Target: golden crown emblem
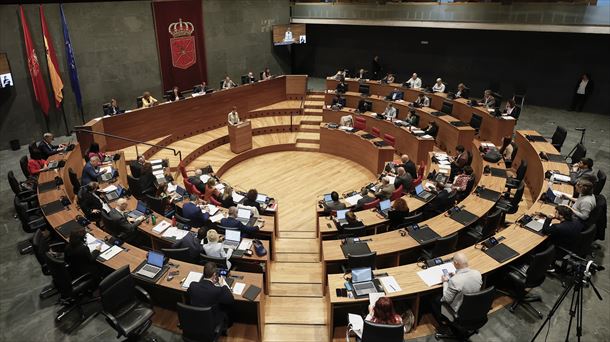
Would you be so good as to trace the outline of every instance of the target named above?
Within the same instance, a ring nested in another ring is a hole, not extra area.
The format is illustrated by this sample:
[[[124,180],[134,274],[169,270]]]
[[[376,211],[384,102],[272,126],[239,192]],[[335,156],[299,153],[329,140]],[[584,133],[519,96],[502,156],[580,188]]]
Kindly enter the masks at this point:
[[[179,21],[175,23],[170,24],[168,27],[168,32],[175,38],[185,36],[190,36],[194,31],[194,27],[192,23],[190,22],[183,22],[181,18],[179,18]]]

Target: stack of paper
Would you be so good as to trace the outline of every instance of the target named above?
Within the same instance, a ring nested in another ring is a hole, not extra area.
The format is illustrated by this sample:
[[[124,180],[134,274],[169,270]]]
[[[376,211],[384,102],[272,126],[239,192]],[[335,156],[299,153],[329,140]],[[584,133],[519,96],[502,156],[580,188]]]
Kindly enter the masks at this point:
[[[244,198],[244,196],[240,194],[235,191],[233,191],[232,196],[234,202],[237,203],[241,202]]]
[[[441,265],[434,266],[424,270],[417,272],[418,276],[429,286],[433,286],[441,283],[442,281],[441,277],[443,276],[443,269],[447,270],[449,274],[457,272],[456,271],[455,267],[452,262],[448,262],[450,263],[445,263]]]
[[[349,206],[353,206],[357,204],[358,200],[362,199],[362,198],[361,194],[358,194],[345,198],[345,202],[346,201],[351,205]]]
[[[201,279],[203,275],[203,274],[199,272],[195,272],[191,271],[189,273],[184,281],[181,286],[186,289],[186,288],[190,288],[189,287],[192,282],[199,282]]]
[[[487,147],[492,148],[496,146],[493,143],[489,142],[482,142],[480,143],[482,147]]]
[[[171,226],[171,223],[167,221],[162,221],[156,225],[152,230],[156,233],[161,233]]]
[[[244,238],[243,238],[240,243],[237,249],[240,250],[248,250],[251,248],[253,240],[252,239]]]
[[[401,288],[393,276],[387,276],[385,277],[380,277],[378,278],[380,281],[384,289],[385,293],[389,293],[398,292],[402,290]]]
[[[389,180],[389,183],[392,184],[394,184],[395,180],[396,177],[388,175],[386,176]]]
[[[99,246],[101,246],[100,252],[105,252],[108,248],[112,247],[104,242],[104,241],[97,239],[92,235],[88,233],[86,235],[86,242],[90,252],[93,252]]]
[[[219,192],[223,192],[225,187],[226,186],[222,183],[218,183],[218,185],[217,183],[215,187]]]
[[[446,159],[442,159],[444,160],[439,160],[438,163],[440,165],[450,165],[450,162]]]
[[[245,288],[246,284],[238,282],[236,282],[233,287],[233,293],[237,295],[242,295],[243,292]]]
[[[421,137],[425,139],[429,139],[434,138],[430,135],[426,134]]]
[[[182,230],[175,227],[168,227],[162,235],[164,237],[171,238],[175,238],[176,240],[180,240],[186,236],[186,235],[190,232],[186,230]]]
[[[210,217],[210,220],[214,223],[220,222],[223,217],[224,219],[224,214],[221,212],[219,212],[219,213]]]
[[[207,204],[204,208],[207,208],[209,215],[213,216],[214,215],[219,211],[219,208],[216,206],[211,204]]]
[[[563,182],[567,183],[571,181],[570,176],[569,176],[556,173],[551,176],[551,181],[556,181]]]
[[[121,247],[114,245],[113,246],[109,248],[99,256],[102,260],[107,261],[109,260],[123,250]]]
[[[170,183],[167,184],[167,191],[171,193],[176,191],[176,190],[178,186],[170,182]]]
[[[117,186],[114,185],[110,185],[108,186],[103,189],[102,188],[102,192],[107,193],[114,191],[117,189]]]
[[[204,183],[208,183],[206,182],[212,177],[206,174],[205,174],[200,176],[200,180]]]

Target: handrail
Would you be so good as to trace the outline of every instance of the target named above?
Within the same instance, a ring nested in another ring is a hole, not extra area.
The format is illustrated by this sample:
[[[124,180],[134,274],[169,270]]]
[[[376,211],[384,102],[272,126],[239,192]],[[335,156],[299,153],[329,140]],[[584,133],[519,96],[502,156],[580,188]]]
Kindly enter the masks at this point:
[[[99,132],[80,128],[76,128],[71,132],[80,132],[100,135],[109,137],[117,139],[131,142],[136,143],[135,147],[137,156],[138,154],[139,156],[137,144],[143,144],[152,147],[156,147],[162,149],[166,149],[172,151],[174,156],[178,155],[181,163],[182,161],[182,156],[181,151],[168,147],[159,145],[151,144],[146,142],[133,139],[119,136],[107,133]]]

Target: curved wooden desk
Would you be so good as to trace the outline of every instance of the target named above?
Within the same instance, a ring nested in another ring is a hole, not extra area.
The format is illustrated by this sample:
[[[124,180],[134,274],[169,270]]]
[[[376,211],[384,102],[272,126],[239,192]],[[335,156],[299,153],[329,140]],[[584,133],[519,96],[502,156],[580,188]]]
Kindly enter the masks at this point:
[[[84,165],[78,147],[65,155],[55,155],[49,158],[50,161],[64,159],[67,165],[56,171],[43,172],[39,177],[39,184],[54,181],[56,175],[64,179],[64,184],[54,189],[44,192],[39,192],[38,196],[41,206],[57,200],[63,196],[73,199],[72,191],[68,190],[70,186],[67,168],[72,167],[78,174]],[[171,259],[170,262],[178,266],[179,276],[170,281],[164,276],[155,283],[137,281],[142,285],[154,291],[152,296],[156,304],[166,301],[167,297],[174,297],[178,300],[184,300],[186,289],[182,288],[180,281],[188,275],[189,271],[196,271],[201,272],[202,266]],[[129,265],[132,271],[146,259],[146,251],[125,242],[122,246],[124,250],[106,262],[99,262],[110,269],[117,269],[125,265]],[[240,295],[233,295],[237,301],[236,305],[246,311],[255,313],[256,317],[236,317],[236,319],[249,322],[256,321],[259,340],[262,340],[264,321],[264,309],[265,295],[262,291],[252,303]],[[82,215],[81,211],[76,208],[76,204],[72,203],[65,210],[45,216],[50,225],[63,239],[67,240],[66,236],[61,235],[58,230],[61,225],[73,220],[78,215]],[[233,276],[244,277],[239,282],[257,286],[263,289],[263,274],[240,272],[232,272]],[[90,233],[98,239],[103,240],[110,236],[94,224],[89,224]],[[163,295],[157,298],[154,294],[159,290]],[[163,216],[157,213],[157,217]]]
[[[501,145],[501,138],[512,135],[516,124],[516,120],[494,117],[484,106],[470,106],[467,99],[458,99],[452,100],[448,99],[446,93],[425,93],[431,100],[431,107],[436,110],[440,110],[445,101],[453,106],[451,114],[454,117],[466,123],[469,123],[473,113],[481,116],[482,120],[479,135],[481,140],[486,140],[490,141],[496,145]],[[404,93],[404,101],[413,102],[424,89],[404,88],[401,83],[383,84],[379,81],[369,81],[362,83],[370,86],[370,94],[379,96],[384,98],[392,92],[395,87]],[[360,81],[356,79],[345,79],[348,86],[348,90],[352,92],[358,92]],[[336,89],[337,81],[330,77],[326,79],[326,89]],[[357,107],[351,106],[348,102],[348,106],[356,108]],[[372,108],[376,111],[378,109]]]
[[[525,134],[534,135],[540,135],[534,131],[518,131],[516,140],[519,146],[519,160],[528,160],[528,173],[526,173],[526,183],[530,184],[530,189],[535,203],[526,211],[527,215],[542,212],[552,215],[555,207],[538,201],[539,197],[546,189],[547,184],[544,180],[544,172],[551,170],[557,170],[565,174],[569,172],[568,166],[564,163],[560,163],[544,161],[539,158],[538,153],[543,152],[557,155],[555,148],[548,142],[530,142],[525,138]],[[386,273],[394,277],[402,290],[387,295],[396,299],[412,299],[412,307],[416,317],[415,322],[418,322],[420,302],[422,296],[433,290],[439,289],[441,285],[428,287],[417,274],[421,269],[416,263],[401,266],[379,269],[373,273]],[[344,323],[345,317],[340,317],[335,321],[336,313],[343,313],[346,307],[359,304],[363,306],[368,305],[368,298],[354,299],[336,296],[334,288],[343,288],[345,281],[342,274],[330,274],[327,279],[328,283],[327,293],[329,294],[329,335],[332,339],[335,325]],[[519,253],[519,257],[525,255],[544,241],[547,238],[517,224],[516,223],[496,234],[505,238],[502,242]],[[515,260],[515,258],[499,263],[477,248],[472,246],[461,250],[468,258],[470,267],[479,271],[485,276]],[[560,184],[553,187],[560,191],[571,194],[572,186],[568,184]],[[529,172],[530,168],[537,171]],[[400,239],[399,235],[396,239]]]

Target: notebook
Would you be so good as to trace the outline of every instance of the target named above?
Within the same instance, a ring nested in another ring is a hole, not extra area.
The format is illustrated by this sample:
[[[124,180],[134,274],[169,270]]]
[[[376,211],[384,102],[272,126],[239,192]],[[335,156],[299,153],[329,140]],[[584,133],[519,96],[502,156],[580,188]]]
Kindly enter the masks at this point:
[[[507,178],[507,173],[505,169],[495,168],[490,168],[491,175],[495,177],[506,178]]]
[[[38,186],[37,188],[39,193],[43,193],[57,188],[57,185],[55,181],[50,181],[44,183],[38,184]]]
[[[435,232],[427,226],[423,226],[416,229],[408,229],[408,234],[420,244],[425,244],[434,240],[438,239],[440,236]]]
[[[71,220],[63,224],[57,228],[58,232],[65,238],[67,239],[72,231],[84,227],[75,220]]]
[[[497,245],[484,251],[485,255],[486,254],[498,262],[502,263],[519,255],[516,251],[502,243]]]
[[[482,198],[493,202],[497,202],[501,196],[502,194],[499,192],[485,188],[479,188],[478,191],[478,196]]]
[[[61,211],[65,209],[65,208],[61,201],[60,200],[56,200],[56,201],[51,202],[40,207],[46,216],[54,214]]]
[[[261,288],[258,287],[253,285],[250,285],[246,291],[241,296],[251,301],[254,301],[261,291]]]
[[[467,226],[473,223],[477,220],[479,219],[479,217],[464,209],[462,209],[458,211],[452,211],[450,215],[450,218],[465,226]]]

